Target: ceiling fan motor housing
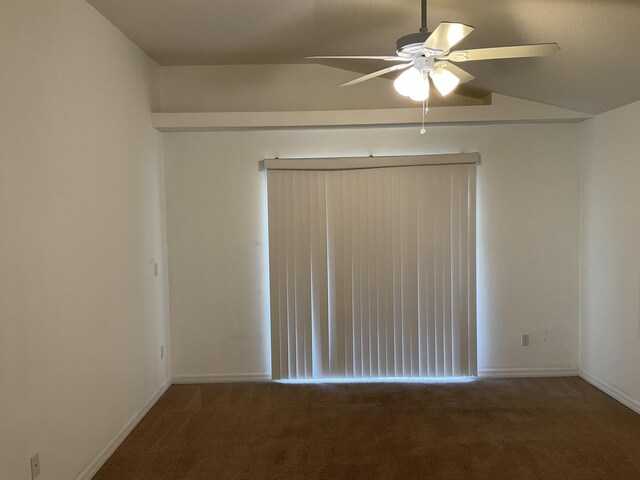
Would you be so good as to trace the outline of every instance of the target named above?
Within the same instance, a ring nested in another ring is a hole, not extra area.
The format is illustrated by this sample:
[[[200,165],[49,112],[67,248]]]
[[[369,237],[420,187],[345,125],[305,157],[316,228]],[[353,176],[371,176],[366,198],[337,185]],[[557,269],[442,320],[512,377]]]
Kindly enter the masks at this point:
[[[426,41],[430,36],[432,32],[425,31],[423,31],[406,35],[400,38],[396,42],[398,56],[411,57],[419,54],[422,55],[438,55],[444,53],[440,50],[428,51],[424,45]]]

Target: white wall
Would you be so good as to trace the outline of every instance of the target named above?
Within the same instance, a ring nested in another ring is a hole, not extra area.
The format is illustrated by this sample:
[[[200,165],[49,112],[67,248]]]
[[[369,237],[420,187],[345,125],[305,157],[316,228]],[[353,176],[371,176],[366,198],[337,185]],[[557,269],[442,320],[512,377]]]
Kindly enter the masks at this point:
[[[266,157],[288,157],[478,151],[482,154],[482,164],[478,169],[478,292],[479,368],[511,371],[515,369],[577,369],[579,188],[577,141],[579,125],[550,124],[430,128],[427,136],[420,136],[415,128],[310,130],[302,131],[178,133],[165,134],[168,236],[170,267],[172,362],[173,377],[262,374],[269,371],[265,173],[258,170],[258,161]],[[531,347],[520,347],[520,334],[531,334]]]
[[[165,262],[162,161],[160,135],[150,127],[151,74],[155,66],[117,30],[82,0],[1,0],[0,5],[0,243],[0,479],[30,480],[30,455],[40,452],[42,480],[71,480],[79,474],[169,377],[167,361],[160,361],[159,345],[168,341],[166,281],[153,275],[153,260]]]
[[[581,370],[594,382],[640,412],[640,135],[640,101],[601,115],[585,123],[581,141],[582,199],[581,253]]]

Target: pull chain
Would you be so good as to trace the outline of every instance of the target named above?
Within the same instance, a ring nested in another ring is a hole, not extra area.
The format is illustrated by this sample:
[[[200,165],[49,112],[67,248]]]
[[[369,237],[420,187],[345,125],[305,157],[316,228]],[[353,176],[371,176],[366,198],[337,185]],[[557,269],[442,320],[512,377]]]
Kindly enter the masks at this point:
[[[428,105],[426,100],[423,101],[422,110],[422,127],[419,133],[423,135],[426,134],[425,123],[425,116],[428,112]]]

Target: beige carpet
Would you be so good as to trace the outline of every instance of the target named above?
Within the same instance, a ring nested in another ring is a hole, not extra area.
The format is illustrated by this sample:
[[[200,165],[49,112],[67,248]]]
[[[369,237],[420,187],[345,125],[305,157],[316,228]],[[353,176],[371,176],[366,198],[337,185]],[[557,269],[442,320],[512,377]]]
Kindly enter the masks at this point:
[[[269,383],[172,386],[96,476],[97,480],[221,479],[453,479],[584,480],[597,479],[640,480],[640,416],[577,377],[547,379],[484,379],[462,384],[354,384],[304,385]]]

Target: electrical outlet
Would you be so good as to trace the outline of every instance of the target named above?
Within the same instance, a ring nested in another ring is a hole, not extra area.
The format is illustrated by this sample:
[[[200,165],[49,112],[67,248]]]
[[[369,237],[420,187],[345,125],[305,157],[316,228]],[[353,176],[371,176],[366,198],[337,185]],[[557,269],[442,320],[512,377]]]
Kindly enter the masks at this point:
[[[40,466],[39,453],[37,453],[32,457],[31,458],[31,470],[32,480],[36,478],[40,473]]]
[[[165,346],[163,345],[161,345],[160,350],[160,358],[163,359],[164,359],[165,355]]]
[[[530,345],[530,335],[528,334],[522,334],[521,339],[521,346],[525,347]]]

